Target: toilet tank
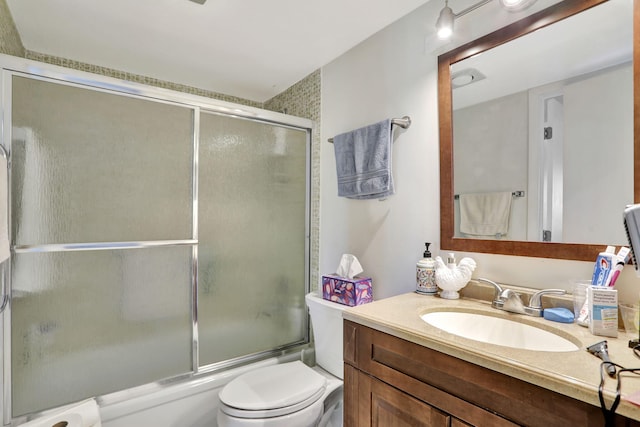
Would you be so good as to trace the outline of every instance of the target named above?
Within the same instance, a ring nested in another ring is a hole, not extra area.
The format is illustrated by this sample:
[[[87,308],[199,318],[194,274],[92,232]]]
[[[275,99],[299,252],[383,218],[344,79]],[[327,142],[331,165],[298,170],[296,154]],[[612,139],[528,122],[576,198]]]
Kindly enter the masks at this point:
[[[342,312],[349,307],[344,305],[325,300],[320,296],[314,293],[310,293],[305,296],[306,303],[309,309],[315,344],[315,356],[317,365],[339,378],[343,380],[343,325]]]

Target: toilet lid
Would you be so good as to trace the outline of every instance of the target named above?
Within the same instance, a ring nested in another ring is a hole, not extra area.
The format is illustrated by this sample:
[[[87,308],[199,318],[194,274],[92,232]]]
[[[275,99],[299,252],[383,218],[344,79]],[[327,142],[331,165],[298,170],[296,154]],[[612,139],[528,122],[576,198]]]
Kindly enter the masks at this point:
[[[253,370],[239,376],[227,384],[219,394],[220,401],[227,406],[247,411],[262,411],[297,406],[307,406],[323,395],[327,379],[299,361],[296,361]],[[306,405],[297,405],[305,401]]]

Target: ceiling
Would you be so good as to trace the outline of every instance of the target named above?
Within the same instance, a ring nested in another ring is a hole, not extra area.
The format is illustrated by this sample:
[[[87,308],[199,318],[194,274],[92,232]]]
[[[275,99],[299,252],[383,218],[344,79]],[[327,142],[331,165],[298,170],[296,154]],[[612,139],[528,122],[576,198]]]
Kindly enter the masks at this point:
[[[208,0],[203,5],[187,0],[6,0],[25,48],[32,51],[182,84],[260,102],[266,101],[383,28],[430,0]]]
[[[631,62],[633,51],[633,2],[628,0],[616,0],[607,2],[548,27],[542,29],[452,65],[452,76],[471,68],[480,71],[486,78],[454,90],[454,109],[462,108],[492,99],[552,83],[575,79],[608,68]]]

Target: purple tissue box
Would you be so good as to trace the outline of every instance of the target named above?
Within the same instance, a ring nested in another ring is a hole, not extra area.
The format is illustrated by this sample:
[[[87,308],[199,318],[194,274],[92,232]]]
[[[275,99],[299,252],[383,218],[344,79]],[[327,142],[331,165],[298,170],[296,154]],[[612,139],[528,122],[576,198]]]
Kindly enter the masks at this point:
[[[354,306],[368,303],[373,301],[372,290],[372,283],[371,278],[357,276],[352,279],[333,275],[322,275],[323,298],[330,301],[339,303],[350,306]]]

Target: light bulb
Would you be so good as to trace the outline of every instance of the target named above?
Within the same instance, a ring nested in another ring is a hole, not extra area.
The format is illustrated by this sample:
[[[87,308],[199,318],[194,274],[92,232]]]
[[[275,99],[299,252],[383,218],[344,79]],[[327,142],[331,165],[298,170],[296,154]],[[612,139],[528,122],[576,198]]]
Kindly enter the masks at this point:
[[[442,39],[446,39],[450,38],[453,33],[453,29],[455,16],[451,8],[446,5],[441,11],[437,20],[436,25],[437,34],[438,38]]]

